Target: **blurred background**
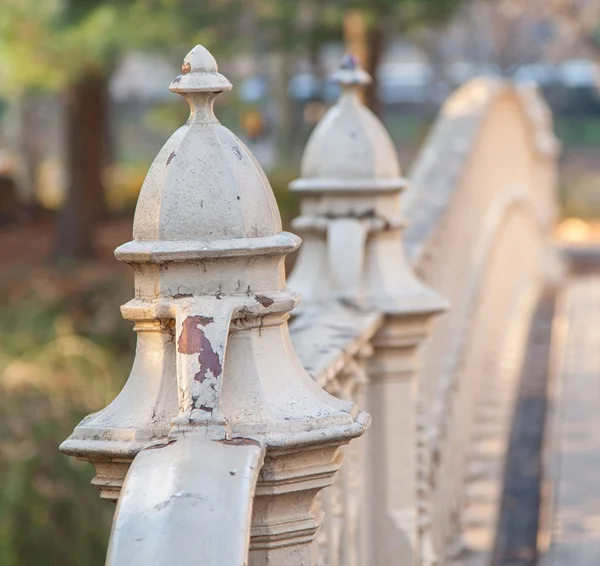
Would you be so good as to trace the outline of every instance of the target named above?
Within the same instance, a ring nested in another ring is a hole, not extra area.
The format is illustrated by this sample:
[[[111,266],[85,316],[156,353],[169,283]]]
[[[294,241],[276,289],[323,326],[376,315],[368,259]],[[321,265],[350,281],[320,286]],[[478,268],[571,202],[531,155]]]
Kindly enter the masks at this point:
[[[56,448],[85,414],[102,408],[124,384],[133,357],[134,334],[120,316],[119,306],[133,296],[132,275],[112,257],[113,248],[130,239],[134,204],[149,164],[168,137],[187,117],[187,104],[167,87],[180,70],[181,59],[198,42],[210,48],[235,90],[218,97],[217,116],[249,145],[269,175],[287,225],[296,213],[296,203],[286,186],[298,174],[301,151],[314,125],[339,94],[329,78],[345,50],[358,55],[375,80],[365,93],[365,101],[389,129],[407,171],[442,103],[451,91],[472,77],[484,75],[537,83],[555,113],[556,131],[563,144],[560,194],[563,220],[557,235],[572,241],[586,241],[600,233],[594,219],[600,216],[600,91],[600,1],[589,0],[0,0],[0,486],[0,566],[102,565],[112,510],[89,485],[92,467],[61,455]]]

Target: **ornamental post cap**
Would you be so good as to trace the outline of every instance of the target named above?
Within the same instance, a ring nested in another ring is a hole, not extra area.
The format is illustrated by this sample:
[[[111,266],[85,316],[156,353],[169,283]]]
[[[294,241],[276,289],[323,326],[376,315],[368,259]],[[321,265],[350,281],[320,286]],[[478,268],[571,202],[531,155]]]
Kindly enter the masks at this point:
[[[298,192],[401,191],[406,183],[402,177],[396,149],[388,133],[381,122],[363,103],[358,96],[358,89],[371,82],[371,76],[363,70],[357,57],[347,53],[342,59],[340,66],[331,78],[342,86],[342,93],[336,104],[329,109],[311,134],[303,155],[300,178],[290,184],[291,189]]]
[[[180,75],[173,80],[169,89],[185,97],[190,106],[190,116],[185,124],[174,133],[159,152],[152,165],[141,188],[134,219],[134,242],[121,247],[117,256],[124,261],[149,255],[148,249],[156,251],[156,242],[160,242],[160,257],[168,257],[167,251],[179,258],[185,249],[185,257],[189,257],[191,248],[204,249],[207,255],[216,245],[223,255],[240,247],[258,246],[260,238],[273,238],[282,232],[281,219],[271,187],[260,165],[245,144],[218,121],[213,110],[213,102],[218,93],[233,88],[228,79],[219,73],[216,61],[206,48],[198,44],[185,57]],[[254,243],[248,241],[243,246],[239,239],[257,239]],[[271,247],[271,240],[265,240],[263,247]],[[273,245],[279,250],[280,242]]]
[[[218,72],[218,66],[216,61],[210,52],[203,45],[197,45],[185,56],[182,66],[182,72],[172,82],[169,88],[172,92],[183,93],[206,92],[221,92],[231,90],[232,85],[228,79]]]
[[[343,87],[359,87],[371,83],[372,81],[371,75],[363,69],[358,57],[350,53],[346,53],[343,57],[337,71],[332,75],[332,79]]]

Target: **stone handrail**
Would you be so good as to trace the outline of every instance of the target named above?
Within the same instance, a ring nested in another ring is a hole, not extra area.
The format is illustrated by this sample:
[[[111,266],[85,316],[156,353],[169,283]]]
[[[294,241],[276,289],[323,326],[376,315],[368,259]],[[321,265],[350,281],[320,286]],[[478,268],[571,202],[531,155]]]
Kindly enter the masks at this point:
[[[420,371],[406,358],[404,378],[388,372],[387,383],[378,376],[376,349],[366,347],[371,331],[362,330],[362,316],[380,314],[379,327],[370,344],[376,345],[393,310],[370,285],[373,240],[403,226],[392,216],[399,208],[378,206],[377,199],[390,206],[389,194],[405,185],[394,179],[395,159],[390,153],[387,137],[343,99],[327,114],[309,142],[303,164],[303,178],[291,184],[302,196],[302,216],[293,224],[306,241],[289,284],[303,292],[305,334],[312,336],[313,349],[301,339],[293,341],[306,368],[321,368],[312,374],[330,376],[320,382],[325,387],[346,360],[352,360],[344,348],[367,351],[360,388],[354,388],[356,403],[365,403],[374,420],[364,440],[348,448],[357,454],[341,473],[355,476],[351,489],[334,485],[328,520],[324,524],[326,550],[321,561],[327,564],[458,564],[467,557],[471,564],[488,564],[493,546],[510,412],[531,313],[541,289],[555,277],[558,265],[549,239],[556,212],[556,144],[550,113],[534,88],[479,78],[462,87],[447,101],[412,171],[402,203],[408,226],[402,235],[407,260],[423,280],[449,299],[452,306],[433,329],[422,350]],[[411,288],[413,280],[396,273],[393,280],[399,293]],[[351,71],[346,63],[339,78],[354,87],[365,75],[347,78]],[[416,411],[418,422],[390,417],[391,412]],[[408,327],[415,322],[405,313],[395,317],[397,328]],[[420,392],[418,401],[412,396],[411,371],[415,371]],[[351,525],[347,525],[346,507],[360,505]],[[427,302],[413,295],[410,304],[426,311]],[[487,445],[501,446],[501,453],[489,458]],[[495,384],[482,383],[477,374],[484,370]],[[358,532],[357,520],[361,531],[358,544],[346,531]],[[327,361],[331,350],[338,352],[336,365]],[[336,248],[336,230],[346,230]],[[329,391],[346,399],[338,386]],[[348,148],[344,142],[349,137],[357,143]],[[401,353],[403,345],[396,341],[393,349]],[[425,335],[410,342],[413,349]],[[494,432],[483,434],[486,422]],[[380,272],[394,268],[381,263]],[[354,336],[345,330],[355,324]],[[339,328],[337,336],[326,328]],[[378,165],[374,156],[385,156]]]
[[[409,222],[404,234],[405,250],[410,263],[416,266],[426,244],[436,231],[442,218],[447,212],[457,189],[473,155],[473,150],[481,131],[485,126],[485,120],[493,110],[492,105],[501,97],[517,97],[515,112],[522,118],[531,149],[541,161],[547,161],[551,166],[560,148],[552,130],[552,117],[548,108],[533,85],[512,86],[502,80],[491,78],[476,78],[467,83],[446,102],[423,147],[410,174],[410,183],[403,197],[404,210]],[[551,226],[555,219],[556,195],[551,190],[539,195],[545,200],[542,214],[547,225]],[[550,178],[542,180],[553,182],[555,173],[550,165]]]
[[[138,334],[136,358],[127,384],[111,405],[83,420],[62,446],[64,452],[94,463],[101,497],[118,500],[107,558],[109,566],[221,565],[443,565],[474,557],[485,564],[491,548],[499,480],[486,501],[487,540],[473,544],[480,532],[469,522],[478,480],[491,478],[474,472],[488,441],[503,443],[528,320],[533,306],[554,265],[548,233],[554,219],[555,145],[548,111],[533,90],[484,79],[467,84],[447,102],[407,182],[401,175],[395,148],[382,124],[362,105],[357,91],[371,79],[350,56],[335,75],[343,94],[314,131],[303,158],[301,175],[290,187],[301,196],[301,215],[293,224],[304,240],[288,289],[283,268],[285,255],[298,249],[299,238],[282,230],[276,202],[264,173],[248,149],[213,116],[213,98],[232,87],[201,45],[190,52],[170,88],[190,102],[191,117],[166,143],[149,170],[136,209],[133,240],[117,249],[116,257],[135,268],[135,297],[121,309]],[[370,419],[363,407],[374,417],[370,431],[360,441]],[[492,421],[492,437],[481,434]]]
[[[383,315],[377,311],[354,309],[341,304],[333,304],[324,309],[305,311],[294,320],[290,327],[291,336],[295,349],[304,368],[320,386],[326,389],[339,373],[368,346],[383,323]]]
[[[430,563],[489,564],[493,548],[510,416],[531,313],[542,290],[559,276],[560,267],[550,240],[556,213],[556,160],[558,146],[553,133],[551,113],[533,87],[512,85],[495,79],[475,79],[461,88],[447,101],[411,173],[409,187],[403,202],[410,225],[405,233],[405,250],[417,273],[451,301],[452,307],[437,324],[421,355],[420,390],[420,439],[421,540]]]

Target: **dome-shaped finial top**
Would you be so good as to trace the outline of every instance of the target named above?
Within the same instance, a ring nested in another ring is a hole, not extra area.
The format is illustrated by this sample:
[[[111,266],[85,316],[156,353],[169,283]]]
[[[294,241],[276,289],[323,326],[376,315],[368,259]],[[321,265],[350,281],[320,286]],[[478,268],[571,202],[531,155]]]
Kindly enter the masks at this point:
[[[343,57],[338,69],[332,76],[333,80],[343,87],[348,86],[360,86],[368,84],[372,81],[371,77],[362,67],[358,57],[350,53],[346,53]]]
[[[210,52],[203,45],[196,45],[186,56],[183,62],[181,74],[174,79],[169,87],[171,91],[183,94],[185,93],[208,92],[219,92],[231,90],[232,86],[228,79],[219,73],[216,61]]]
[[[332,78],[342,86],[342,95],[336,104],[328,110],[311,135],[304,153],[301,168],[302,177],[290,183],[291,189],[303,192],[309,191],[392,190],[399,190],[404,186],[396,150],[388,133],[380,121],[362,102],[357,95],[358,88],[370,82],[372,77],[363,70],[357,57],[347,53],[343,58],[340,66]]]
[[[282,231],[280,215],[269,183],[262,169],[248,148],[230,131],[219,123],[212,110],[213,100],[218,92],[231,89],[231,83],[217,71],[217,64],[207,49],[198,45],[185,57],[181,74],[172,83],[170,89],[186,98],[191,108],[190,116],[184,125],[175,132],[162,148],[153,163],[142,186],[134,218],[134,243],[120,247],[119,257],[127,261],[142,250],[155,249],[159,242],[161,251],[168,250],[174,258],[185,245],[200,249],[199,256],[211,247],[206,242],[216,240],[219,246],[243,247],[241,240],[264,239],[268,243]]]

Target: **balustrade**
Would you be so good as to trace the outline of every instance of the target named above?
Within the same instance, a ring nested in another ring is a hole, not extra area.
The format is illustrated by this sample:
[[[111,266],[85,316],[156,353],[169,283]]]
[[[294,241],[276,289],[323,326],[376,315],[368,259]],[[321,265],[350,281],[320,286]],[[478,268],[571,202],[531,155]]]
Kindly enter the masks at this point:
[[[301,239],[282,230],[278,208],[266,176],[249,150],[213,115],[214,98],[231,87],[206,49],[196,46],[169,88],[189,101],[190,117],[159,152],[145,179],[136,208],[132,241],[117,248],[115,256],[135,269],[135,296],[121,310],[137,332],[137,354],[126,386],[109,406],[83,420],[60,448],[66,453],[94,464],[101,498],[117,501],[107,561],[110,566],[233,565],[415,566],[460,564],[465,555],[486,565],[493,539],[503,452],[485,456],[496,465],[493,490],[485,503],[486,532],[482,534],[479,502],[468,487],[486,488],[476,470],[488,442],[505,443],[527,326],[535,301],[556,267],[549,235],[555,212],[556,147],[548,111],[534,91],[484,79],[469,83],[447,102],[407,182],[401,175],[396,150],[382,123],[360,102],[359,91],[371,77],[348,55],[334,77],[343,93],[314,130],[304,153],[300,177],[290,184],[301,200],[301,214],[292,225],[304,239],[288,289],[284,269],[284,256],[297,250]]]

